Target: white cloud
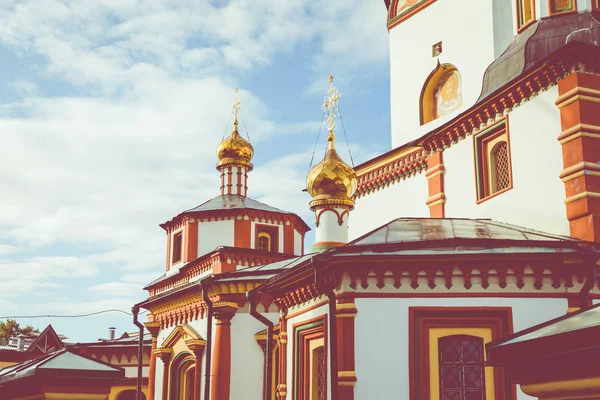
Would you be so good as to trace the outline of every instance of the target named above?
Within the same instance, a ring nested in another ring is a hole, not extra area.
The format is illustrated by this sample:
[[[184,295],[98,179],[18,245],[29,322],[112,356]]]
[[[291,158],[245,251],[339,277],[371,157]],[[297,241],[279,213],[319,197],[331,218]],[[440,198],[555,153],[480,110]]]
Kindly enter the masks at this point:
[[[13,257],[0,262],[0,290],[11,295],[10,307],[36,311],[80,312],[104,307],[129,309],[133,300],[143,297],[141,287],[164,272],[164,233],[158,224],[218,194],[219,175],[215,170],[215,148],[224,135],[235,87],[240,86],[244,118],[255,144],[277,136],[306,134],[318,131],[319,121],[298,120],[291,114],[284,123],[271,117],[278,104],[266,104],[258,94],[243,89],[245,79],[252,79],[260,68],[275,62],[280,54],[292,52],[300,46],[311,46],[315,54],[297,67],[318,78],[319,101],[326,88],[326,75],[333,71],[337,81],[349,86],[363,73],[374,74],[387,67],[387,37],[384,6],[358,0],[321,2],[307,1],[235,0],[222,4],[195,1],[127,0],[0,0],[0,44],[24,59],[34,56],[43,61],[24,65],[24,76],[10,83],[21,99],[0,106],[0,181],[3,185],[0,227],[11,244],[0,243],[0,255]],[[299,213],[309,224],[312,220],[307,195],[302,193],[310,154],[297,152],[257,166],[250,178],[250,194],[274,206]],[[68,299],[68,288],[73,279],[95,277],[101,274],[110,276],[110,282],[90,285],[89,296],[117,296],[109,300],[77,302]],[[71,248],[86,252],[82,257],[37,257],[24,254],[43,252],[49,246],[60,246],[67,256]],[[33,305],[15,298],[44,293],[53,301]],[[44,83],[49,81],[71,93],[49,96]],[[0,303],[0,311],[10,306]],[[314,136],[306,144],[312,147]]]

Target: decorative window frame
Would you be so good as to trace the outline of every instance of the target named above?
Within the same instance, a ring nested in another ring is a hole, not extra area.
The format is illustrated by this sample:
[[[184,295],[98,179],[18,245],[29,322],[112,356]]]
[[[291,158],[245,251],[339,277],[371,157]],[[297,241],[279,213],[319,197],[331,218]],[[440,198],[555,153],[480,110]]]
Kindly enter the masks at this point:
[[[258,240],[261,235],[268,235],[270,239],[269,240],[270,249],[267,251],[279,253],[279,226],[268,225],[260,224],[255,224],[255,236],[254,245],[255,249],[258,249]]]
[[[531,25],[536,22],[537,18],[536,9],[536,0],[516,0],[516,14],[517,34],[525,30]],[[532,18],[526,21],[521,19],[521,9],[524,2],[529,2],[531,9]]]
[[[401,13],[397,14],[397,7],[400,0],[392,0],[388,12],[388,31],[394,27],[407,19],[411,17],[423,9],[435,2],[437,0],[419,0],[413,5],[403,10]]]
[[[570,4],[570,7],[563,9],[555,9],[555,6],[556,0],[548,0],[548,5],[549,15],[552,16],[565,14],[577,12],[577,0],[569,0]],[[593,2],[597,2],[599,0],[592,0]]]
[[[455,65],[448,63],[440,64],[439,60],[436,68],[430,73],[425,82],[421,91],[419,108],[420,112],[420,122],[421,126],[449,115],[458,113],[460,109],[464,108],[464,102],[459,108],[441,116],[435,117],[434,104],[436,89],[445,76],[453,72],[459,73],[458,74],[460,81],[459,91],[462,92],[462,77],[459,70]]]
[[[170,377],[169,382],[170,382],[168,391],[170,394],[169,399],[185,399],[186,397],[188,387],[187,383],[188,373],[191,369],[195,369],[195,359],[193,354],[188,352],[182,352],[171,362],[170,369]],[[192,384],[192,394],[194,389]]]
[[[303,321],[292,325],[292,344],[293,354],[292,365],[293,369],[292,374],[293,379],[292,388],[292,400],[298,400],[310,398],[311,385],[310,364],[310,343],[316,341],[322,341],[325,360],[326,365],[324,370],[328,371],[328,345],[327,322],[327,315],[323,315],[318,317]],[[326,392],[328,382],[326,378]]]
[[[508,115],[501,120],[494,123],[485,128],[481,131],[473,135],[474,157],[476,188],[476,204],[482,203],[507,191],[511,190],[514,186],[509,127]],[[504,140],[507,144],[507,152],[510,180],[510,184],[505,188],[496,191],[492,193],[490,188],[492,179],[491,172],[491,151],[493,148],[492,144]]]
[[[170,256],[171,266],[173,266],[182,262],[183,262],[184,256],[184,229],[182,228],[178,230],[173,232],[171,238],[171,252]],[[177,236],[181,235],[181,245],[179,254],[179,258],[176,262],[174,258],[175,254],[175,240]]]
[[[497,340],[513,333],[512,316],[512,309],[508,307],[409,307],[409,358],[410,400],[432,400],[439,399],[439,374],[436,369],[435,360],[438,360],[438,354],[432,354],[431,349],[437,349],[439,338],[457,334],[462,334],[480,337],[484,337],[484,344]],[[512,384],[510,378],[502,368],[485,367],[486,386],[494,396],[486,400],[516,400],[516,386]],[[436,371],[432,381],[431,371]],[[436,386],[438,391],[434,393]]]

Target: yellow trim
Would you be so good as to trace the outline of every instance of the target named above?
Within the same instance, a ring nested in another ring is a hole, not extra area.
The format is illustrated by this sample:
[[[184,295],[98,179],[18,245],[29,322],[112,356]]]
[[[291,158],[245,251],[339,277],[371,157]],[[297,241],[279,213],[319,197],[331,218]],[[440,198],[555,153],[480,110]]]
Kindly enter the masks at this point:
[[[45,397],[41,397],[47,400],[71,400],[69,399],[78,400],[106,400],[106,394],[93,394],[71,393],[63,393],[57,392],[59,393],[45,393]]]
[[[354,371],[338,371],[338,377],[356,377],[356,372]]]
[[[578,132],[568,136],[563,139],[559,140],[559,144],[564,144],[581,137],[587,137],[596,139],[600,139],[600,134],[588,132],[580,131]]]
[[[565,205],[570,203],[587,197],[592,198],[600,199],[600,193],[596,192],[585,191],[576,195],[568,197],[564,201]]]
[[[559,109],[564,107],[572,103],[580,98],[585,100],[589,99],[593,99],[592,101],[599,102],[594,98],[600,98],[600,90],[593,89],[581,87],[575,87],[562,95],[558,97],[555,103]]]
[[[169,335],[163,342],[160,347],[162,349],[172,348],[182,339],[185,341],[189,339],[205,341],[200,335],[200,334],[194,330],[191,326],[185,324],[183,325],[178,325]]]
[[[315,382],[315,377],[318,372],[314,370],[318,367],[318,360],[315,356],[316,351],[320,348],[322,348],[322,351],[325,351],[324,343],[324,339],[322,336],[321,338],[312,340],[309,343],[309,366],[310,394],[310,400],[314,400],[318,399],[318,382]]]
[[[208,295],[212,297],[222,294],[236,294],[245,293],[260,286],[261,286],[262,282],[242,282],[216,283],[211,286],[208,291]],[[236,306],[237,309],[237,303]]]
[[[594,171],[583,170],[567,176],[561,179],[563,183],[574,179],[585,175],[586,176],[596,176],[600,177],[600,172]],[[599,137],[600,139],[600,134]]]
[[[115,400],[123,391],[130,390],[136,390],[136,386],[134,385],[128,385],[130,386],[122,385],[117,385],[119,386],[115,386],[111,387],[111,390],[108,396],[107,400]],[[148,395],[147,390],[147,386],[143,386],[142,391],[146,397],[147,399]]]
[[[521,385],[520,387],[523,392],[534,397],[538,397],[542,400],[562,400],[597,399],[600,395],[600,378],[587,378],[583,379],[572,380]]]
[[[439,400],[440,389],[439,374],[439,353],[438,340],[443,337],[454,335],[468,335],[483,338],[484,345],[492,341],[492,332],[491,328],[471,328],[466,327],[462,328],[433,328],[429,329],[429,352],[430,358],[429,362],[430,370],[430,400]],[[495,400],[494,372],[492,367],[485,367],[486,400]],[[484,350],[484,358],[486,356]]]

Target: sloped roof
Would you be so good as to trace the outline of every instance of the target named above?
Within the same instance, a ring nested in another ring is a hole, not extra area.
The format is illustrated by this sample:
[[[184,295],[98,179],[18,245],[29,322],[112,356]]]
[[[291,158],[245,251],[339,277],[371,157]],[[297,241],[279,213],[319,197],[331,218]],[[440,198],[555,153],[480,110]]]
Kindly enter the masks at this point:
[[[40,357],[7,367],[0,370],[0,385],[4,383],[28,377],[42,374],[46,375],[50,374],[54,371],[63,377],[67,376],[71,373],[80,377],[97,375],[106,378],[123,378],[125,373],[123,368],[118,367],[69,352],[66,348],[58,351],[44,355]]]
[[[295,217],[301,222],[302,226],[307,232],[310,228],[297,214],[279,209],[245,196],[229,194],[227,195],[221,195],[211,199],[191,209],[184,211],[174,218],[172,219],[174,220],[183,215],[206,212],[218,211],[241,210],[251,210],[283,214],[289,215]]]
[[[427,248],[431,241],[460,240],[496,240],[500,241],[553,242],[583,243],[582,241],[570,237],[546,233],[518,226],[486,219],[438,218],[398,218],[339,248],[339,252],[343,252],[346,247],[399,243],[423,243]]]
[[[34,352],[47,353],[55,351],[63,348],[64,344],[61,337],[55,331],[51,324],[45,328],[29,346],[26,351],[29,352]],[[67,336],[60,335],[64,338]]]

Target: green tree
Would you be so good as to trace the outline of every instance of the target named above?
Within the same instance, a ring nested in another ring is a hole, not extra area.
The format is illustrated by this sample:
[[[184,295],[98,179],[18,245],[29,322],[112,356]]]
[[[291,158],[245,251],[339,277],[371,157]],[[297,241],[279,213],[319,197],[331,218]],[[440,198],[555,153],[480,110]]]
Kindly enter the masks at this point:
[[[31,333],[34,329],[32,326],[28,325],[23,328],[21,328],[20,324],[16,320],[10,319],[5,320],[7,321],[0,321],[0,345],[7,345],[9,341],[10,337],[14,337],[20,334],[26,334]]]

